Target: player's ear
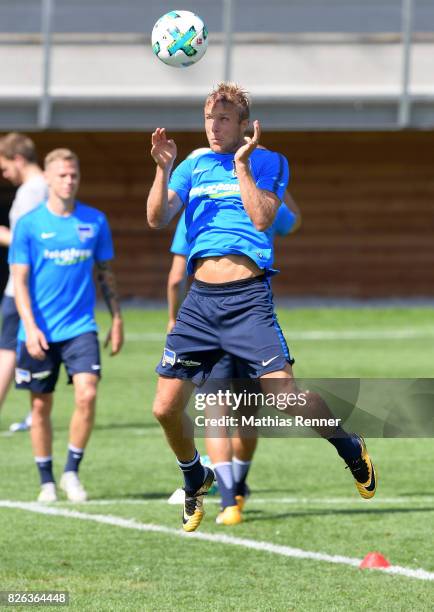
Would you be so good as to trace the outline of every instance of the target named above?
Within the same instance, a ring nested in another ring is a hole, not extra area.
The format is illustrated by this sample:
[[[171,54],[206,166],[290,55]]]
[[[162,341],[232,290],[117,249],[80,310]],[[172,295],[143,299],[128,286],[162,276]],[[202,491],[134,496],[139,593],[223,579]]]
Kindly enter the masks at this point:
[[[249,126],[249,119],[244,119],[240,121],[240,126],[244,133],[248,130]]]
[[[19,170],[23,169],[27,162],[23,156],[19,154],[16,154],[13,159],[14,162],[17,169]]]

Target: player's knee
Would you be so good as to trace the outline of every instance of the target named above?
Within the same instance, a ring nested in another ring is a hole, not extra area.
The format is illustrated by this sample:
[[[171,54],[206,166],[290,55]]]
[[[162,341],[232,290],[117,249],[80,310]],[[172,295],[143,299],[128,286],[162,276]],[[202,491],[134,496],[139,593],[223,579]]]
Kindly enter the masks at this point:
[[[86,412],[93,412],[95,404],[97,392],[96,386],[92,385],[84,385],[77,389],[76,394],[76,401],[77,407]]]
[[[161,423],[165,421],[168,417],[169,413],[166,406],[160,402],[155,402],[153,408],[153,416]]]
[[[167,401],[157,399],[154,404],[153,409],[153,414],[156,419],[163,425],[171,420],[178,411],[177,407],[174,403]]]
[[[278,383],[273,389],[273,393],[275,397],[275,407],[279,410],[290,416],[295,416],[304,413],[304,409],[307,404],[307,393],[300,390],[297,386],[293,378],[289,378],[287,379],[279,379]]]
[[[51,398],[46,396],[40,395],[42,396],[36,396],[32,397],[32,419],[36,419],[45,417],[50,414],[51,410],[52,404]]]

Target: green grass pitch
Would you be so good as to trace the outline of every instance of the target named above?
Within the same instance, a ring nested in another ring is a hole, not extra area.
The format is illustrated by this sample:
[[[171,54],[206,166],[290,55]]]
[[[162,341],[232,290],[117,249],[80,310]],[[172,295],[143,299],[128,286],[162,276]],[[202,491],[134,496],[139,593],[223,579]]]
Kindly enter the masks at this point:
[[[180,537],[172,531],[180,528],[180,507],[166,504],[167,497],[181,484],[178,468],[151,413],[156,377],[153,371],[162,351],[165,323],[164,311],[125,311],[127,341],[122,354],[114,358],[104,355],[96,425],[80,473],[92,500],[85,505],[57,504],[57,508],[124,519],[170,528],[166,533],[142,531],[65,516],[47,516],[20,509],[0,507],[0,529],[1,539],[0,590],[68,590],[71,610],[222,610],[320,610],[429,610],[434,600],[434,582],[309,559],[298,559],[226,543]],[[253,494],[246,508],[244,524],[229,529],[214,524],[218,508],[216,497],[209,499],[200,533],[220,534],[331,555],[363,558],[369,551],[379,551],[395,565],[434,572],[433,532],[434,506],[434,446],[431,439],[370,439],[367,444],[379,470],[379,488],[376,498],[368,502],[359,499],[351,477],[331,445],[319,439],[261,439],[249,479]],[[365,309],[283,309],[277,314],[296,359],[295,374],[305,377],[433,377],[434,367],[434,314],[427,308]],[[38,481],[27,434],[6,435],[9,424],[25,415],[28,404],[27,394],[12,391],[2,411],[0,423],[0,500],[34,502],[38,492]],[[62,375],[56,394],[53,414],[55,471],[59,479],[66,454],[67,430],[72,404],[72,394]],[[102,338],[107,328],[108,316],[98,313]]]

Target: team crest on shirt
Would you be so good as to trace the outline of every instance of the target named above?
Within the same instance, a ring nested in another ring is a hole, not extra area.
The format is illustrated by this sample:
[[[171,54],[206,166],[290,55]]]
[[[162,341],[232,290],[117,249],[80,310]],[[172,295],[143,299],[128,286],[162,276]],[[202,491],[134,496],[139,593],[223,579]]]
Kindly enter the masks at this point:
[[[94,227],[92,224],[81,224],[77,226],[77,230],[79,238],[81,242],[85,242],[88,239],[93,238],[95,234]]]

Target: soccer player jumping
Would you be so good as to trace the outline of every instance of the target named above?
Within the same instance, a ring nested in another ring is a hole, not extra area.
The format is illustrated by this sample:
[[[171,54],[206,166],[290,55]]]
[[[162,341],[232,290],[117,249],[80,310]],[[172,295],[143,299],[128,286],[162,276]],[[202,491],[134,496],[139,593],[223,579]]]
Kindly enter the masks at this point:
[[[221,510],[216,519],[216,524],[230,526],[241,523],[243,519],[242,512],[250,492],[247,480],[256,448],[258,435],[255,427],[245,428],[239,424],[235,431],[231,433],[224,427],[220,429],[205,427],[206,448],[215,473],[221,498]],[[178,312],[186,294],[187,281],[186,262],[189,251],[184,211],[178,222],[171,248],[173,259],[167,282],[167,293],[169,320],[167,331],[171,331],[175,325]],[[244,378],[239,362],[231,355],[226,354],[214,365],[206,383],[200,387],[200,393],[205,394],[233,390],[232,380]],[[285,197],[276,214],[274,223],[266,230],[272,245],[275,235],[286,236],[297,230],[301,222],[300,210],[289,193],[285,191]],[[226,406],[225,414],[230,415],[230,407]],[[192,155],[198,155],[195,150]]]
[[[186,208],[187,235],[189,246],[188,271],[195,274],[193,284],[180,310],[173,330],[168,334],[162,358],[157,368],[159,378],[153,410],[177,459],[185,480],[184,531],[195,531],[203,518],[203,497],[214,482],[214,474],[210,468],[202,466],[194,443],[191,424],[183,411],[193,383],[202,384],[223,353],[228,353],[240,362],[251,379],[259,379],[265,391],[276,390],[276,378],[280,393],[298,393],[291,368],[293,361],[275,315],[269,281],[272,261],[272,246],[265,231],[273,222],[288,181],[289,171],[286,159],[278,153],[259,148],[260,124],[255,120],[253,137],[245,137],[249,122],[250,102],[244,90],[232,83],[220,83],[207,97],[205,103],[205,129],[210,148],[188,157],[171,173],[177,152],[175,141],[167,138],[165,128],[157,128],[153,134],[151,154],[156,164],[155,178],[148,197],[147,214],[149,225],[156,229],[166,226],[184,204]],[[376,486],[375,470],[362,438],[355,434],[349,434],[339,427],[315,427],[318,433],[333,444],[352,472],[358,492],[367,499],[374,495]],[[333,415],[322,398],[317,393],[308,393],[305,415],[312,418],[333,419]]]

